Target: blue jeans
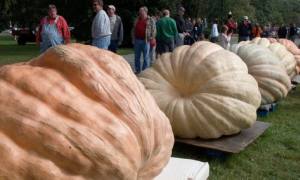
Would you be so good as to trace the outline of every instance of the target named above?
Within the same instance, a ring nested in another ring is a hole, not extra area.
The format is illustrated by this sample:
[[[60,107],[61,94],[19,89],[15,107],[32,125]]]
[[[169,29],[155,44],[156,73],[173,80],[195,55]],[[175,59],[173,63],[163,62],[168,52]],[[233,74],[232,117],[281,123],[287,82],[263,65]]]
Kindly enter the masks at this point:
[[[140,73],[141,71],[141,65],[140,62],[142,52],[143,54],[143,60],[142,70],[147,69],[145,68],[149,67],[149,62],[150,56],[149,58],[150,43],[143,40],[135,39],[134,47],[135,55],[135,69],[136,73]]]
[[[94,38],[92,42],[92,45],[97,47],[100,48],[104,49],[108,49],[109,44],[110,46],[111,35],[107,35],[109,36],[103,36],[98,38]]]
[[[112,40],[111,39],[110,44],[108,48],[109,50],[116,53],[118,48],[118,40]]]

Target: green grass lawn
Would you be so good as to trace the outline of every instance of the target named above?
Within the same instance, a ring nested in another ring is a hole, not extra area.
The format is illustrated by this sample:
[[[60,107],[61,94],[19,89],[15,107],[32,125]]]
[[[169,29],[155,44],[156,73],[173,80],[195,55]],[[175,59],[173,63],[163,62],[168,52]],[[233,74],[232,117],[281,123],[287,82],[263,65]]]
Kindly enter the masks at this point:
[[[210,179],[222,180],[249,179],[253,180],[268,179],[293,180],[300,179],[300,85],[296,91],[292,91],[284,101],[280,102],[276,111],[265,118],[259,118],[260,121],[268,122],[272,123],[271,127],[260,137],[244,151],[238,154],[229,154],[222,158],[219,158],[205,155],[204,151],[198,148],[181,144],[176,144],[173,151],[173,156],[178,157],[194,159],[209,162],[210,168]]]
[[[280,102],[276,111],[265,118],[259,118],[259,120],[272,123],[271,127],[260,137],[244,151],[238,154],[228,155],[224,158],[208,157],[201,149],[190,146],[180,144],[176,144],[173,151],[173,156],[178,157],[194,159],[209,162],[210,168],[210,179],[222,180],[223,179],[229,180],[242,179],[260,180],[261,179],[280,179],[287,180],[300,179],[300,85],[297,90],[290,93],[288,97],[284,101]],[[27,60],[38,55],[38,48],[33,44],[29,44],[25,46],[19,46],[9,37],[0,37],[0,64],[4,64]],[[124,54],[132,53],[132,49],[122,49],[119,53]]]
[[[36,43],[27,43],[27,45],[23,46],[21,46],[17,45],[17,43],[12,37],[8,36],[0,36],[0,65],[7,64],[15,63],[17,62],[26,61],[34,57],[39,55],[39,48],[34,44]],[[121,55],[125,55],[128,54],[133,53],[133,50],[129,48],[122,48],[117,52]]]

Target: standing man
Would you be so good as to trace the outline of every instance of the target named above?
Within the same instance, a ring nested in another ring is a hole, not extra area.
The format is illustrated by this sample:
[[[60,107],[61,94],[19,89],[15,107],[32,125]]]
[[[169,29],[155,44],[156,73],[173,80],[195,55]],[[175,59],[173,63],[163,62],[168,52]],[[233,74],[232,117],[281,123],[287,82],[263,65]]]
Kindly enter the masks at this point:
[[[178,32],[177,31],[176,23],[174,19],[170,18],[170,11],[166,9],[164,10],[163,11],[163,18],[160,19],[157,23],[157,37],[156,35],[157,43],[157,54],[162,54],[166,52],[172,52],[175,46],[175,40],[177,36]]]
[[[115,14],[116,10],[115,6],[113,5],[109,5],[108,8],[108,14],[110,21],[110,28],[112,33],[111,38],[110,44],[108,48],[111,51],[116,53],[116,52],[118,48],[122,43],[123,39],[123,26],[122,22],[121,17]]]
[[[229,28],[228,31],[236,32],[237,26],[236,20],[235,22],[232,15],[232,14],[231,10],[228,14],[226,26]]]
[[[92,27],[92,45],[98,47],[98,48],[107,49],[110,44],[111,37],[110,22],[109,18],[105,11],[103,9],[103,1],[101,0],[93,0],[93,9],[95,13],[97,13],[93,20]]]
[[[292,23],[291,25],[290,23],[289,34],[289,39],[294,42],[295,42],[295,41],[297,37],[297,29],[296,25]]]
[[[287,38],[288,31],[287,27],[283,24],[282,25],[278,30],[278,34],[277,32],[279,38]]]
[[[211,35],[211,42],[216,43],[218,40],[219,35],[218,26],[218,21],[216,18],[213,22],[212,26]]]
[[[142,53],[143,53],[143,59],[144,61],[142,66],[142,70],[146,69],[149,65],[149,59],[150,59],[149,55],[150,45],[150,41],[154,41],[156,34],[156,26],[154,20],[149,16],[148,15],[148,10],[146,6],[144,6],[139,9],[139,15],[137,18],[134,23],[132,34],[134,47],[135,55],[135,73],[137,74],[141,72],[140,58]]]
[[[177,16],[175,18],[177,28],[178,32],[178,37],[176,39],[176,46],[178,46],[183,45],[184,41],[184,38],[187,34],[186,25],[184,24],[186,24],[183,15],[184,17],[185,9],[184,7],[179,7]]]
[[[246,41],[250,40],[251,33],[252,31],[252,27],[250,21],[248,20],[248,16],[244,16],[244,20],[242,22],[239,26],[238,28],[239,40],[238,39],[239,43],[241,41]]]
[[[41,19],[39,27],[36,38],[37,43],[40,47],[40,51],[41,53],[45,52],[48,48],[66,43],[66,44],[70,42],[70,33],[67,22],[66,21],[63,17],[58,15],[56,6],[52,4],[51,3],[48,7],[48,16],[45,17]]]

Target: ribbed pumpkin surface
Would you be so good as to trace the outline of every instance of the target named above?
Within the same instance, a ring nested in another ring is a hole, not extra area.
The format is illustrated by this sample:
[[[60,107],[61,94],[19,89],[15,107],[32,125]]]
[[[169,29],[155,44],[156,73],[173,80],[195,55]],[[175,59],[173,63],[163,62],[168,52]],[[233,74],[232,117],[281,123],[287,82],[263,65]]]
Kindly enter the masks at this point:
[[[256,120],[256,110],[260,104],[261,98],[256,80],[248,73],[247,65],[236,55],[215,44],[207,42],[198,42],[191,46],[183,46],[175,49],[174,53],[167,53],[158,58],[153,67],[148,69],[141,74],[140,79],[156,100],[157,104],[169,118],[175,135],[184,138],[194,138],[198,137],[205,138],[217,138],[223,135],[228,135],[238,133],[241,129],[250,127]]]
[[[145,89],[132,72],[129,65],[121,56],[90,46],[72,44],[67,46],[59,46],[50,49],[40,56],[27,63],[3,66],[0,70],[0,179],[50,179],[101,179],[105,180],[118,179],[132,180],[137,179],[151,179],[158,175],[169,160],[174,140],[172,131],[169,121],[156,104],[153,98]]]
[[[281,64],[277,56],[268,49],[268,48],[254,44],[236,44],[231,47],[231,50],[240,56],[243,61],[247,64],[250,74],[254,76],[254,77],[258,83],[259,87],[262,97],[262,104],[269,104],[280,100],[286,96],[291,86],[290,79],[287,73]]]
[[[283,45],[277,42],[274,42],[274,39],[260,38],[256,38],[252,40],[252,43],[258,44],[268,48],[277,56],[281,63],[285,68],[290,78],[293,78],[298,73],[296,68],[297,62],[295,59],[294,55],[288,51],[288,49]]]
[[[296,45],[295,43],[287,39],[278,39],[277,41],[281,44],[285,46],[294,56],[296,61],[297,61],[297,71],[299,75],[300,69],[300,50]]]

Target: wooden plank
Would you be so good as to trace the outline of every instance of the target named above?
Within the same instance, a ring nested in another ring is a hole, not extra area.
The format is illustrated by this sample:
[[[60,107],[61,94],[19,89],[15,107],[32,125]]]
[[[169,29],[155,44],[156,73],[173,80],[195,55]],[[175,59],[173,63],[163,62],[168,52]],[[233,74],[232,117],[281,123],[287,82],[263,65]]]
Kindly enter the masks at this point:
[[[260,122],[262,121],[256,121],[256,123],[250,128],[243,130],[238,134],[230,136],[224,136],[218,139],[213,140],[193,139],[179,139],[181,138],[176,139],[176,142],[178,142],[195,146],[199,147],[212,149],[230,153],[238,153],[243,150],[256,139],[261,135],[263,134],[266,129],[270,126],[270,123]]]

